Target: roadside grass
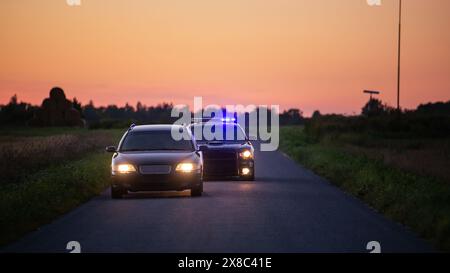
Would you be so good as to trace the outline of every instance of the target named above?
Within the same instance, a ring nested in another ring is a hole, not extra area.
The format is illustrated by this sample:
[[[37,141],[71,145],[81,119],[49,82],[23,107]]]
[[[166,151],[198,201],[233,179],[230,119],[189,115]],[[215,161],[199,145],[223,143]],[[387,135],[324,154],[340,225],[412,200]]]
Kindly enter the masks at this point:
[[[446,251],[450,251],[450,183],[429,175],[419,175],[379,159],[371,157],[357,150],[350,150],[342,143],[328,139],[318,140],[307,135],[301,127],[283,127],[280,133],[280,148],[295,160],[350,193],[364,201],[386,216],[411,228],[424,238],[433,242],[437,248]],[[371,138],[372,142],[377,141]]]
[[[103,191],[109,185],[110,165],[111,155],[104,152],[104,146],[117,145],[123,130],[97,130],[54,128],[40,128],[32,129],[28,132],[24,129],[7,131],[6,136],[11,138],[5,142],[5,135],[0,136],[0,170],[3,171],[0,186],[0,245],[4,245],[17,239],[24,234],[50,222],[62,214],[67,212]],[[0,130],[0,135],[6,131]]]
[[[73,127],[33,127],[22,126],[18,127],[0,127],[0,137],[35,137],[42,136],[42,137],[55,135],[62,134],[79,134],[88,133],[89,131],[88,129]]]
[[[450,138],[444,137],[430,138],[432,137],[411,137],[411,136],[391,138],[377,136],[367,132],[349,132],[345,133],[331,133],[316,140],[322,144],[339,145],[342,149],[351,154],[359,155],[363,155],[371,159],[383,162],[386,165],[394,167],[416,175],[426,176],[430,176],[446,182],[450,184],[450,153]]]
[[[0,245],[3,245],[16,239],[25,233],[33,230],[44,224],[48,223],[60,215],[67,212],[103,191],[108,185],[110,155],[103,153],[98,153],[89,155],[83,159],[48,168],[27,176],[26,181],[22,183],[5,185],[0,187]]]
[[[102,151],[106,145],[114,144],[112,140],[116,131],[84,131],[70,131],[67,133],[54,135],[33,137],[16,137],[7,141],[3,139],[0,143],[0,173],[2,174],[0,180],[0,185],[4,184],[17,183],[24,181],[24,177],[31,173],[62,162],[79,159],[89,153],[96,151]]]

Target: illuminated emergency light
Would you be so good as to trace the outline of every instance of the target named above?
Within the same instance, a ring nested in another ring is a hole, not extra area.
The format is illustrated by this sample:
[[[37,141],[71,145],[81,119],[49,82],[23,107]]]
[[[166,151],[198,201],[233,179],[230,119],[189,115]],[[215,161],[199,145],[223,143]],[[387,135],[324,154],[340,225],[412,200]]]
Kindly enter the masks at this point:
[[[221,119],[223,123],[224,122],[235,122],[236,120],[236,118],[232,118],[226,117],[228,118],[223,118]]]

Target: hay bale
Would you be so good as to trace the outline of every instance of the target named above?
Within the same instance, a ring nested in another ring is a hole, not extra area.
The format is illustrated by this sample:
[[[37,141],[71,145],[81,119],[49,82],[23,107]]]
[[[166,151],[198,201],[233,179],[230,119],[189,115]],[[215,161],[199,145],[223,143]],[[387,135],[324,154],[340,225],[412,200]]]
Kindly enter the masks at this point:
[[[63,89],[55,87],[50,90],[49,98],[44,99],[40,108],[35,113],[34,118],[28,123],[32,126],[75,126],[82,127],[86,124],[81,117],[81,113],[73,107],[71,102],[67,100]]]

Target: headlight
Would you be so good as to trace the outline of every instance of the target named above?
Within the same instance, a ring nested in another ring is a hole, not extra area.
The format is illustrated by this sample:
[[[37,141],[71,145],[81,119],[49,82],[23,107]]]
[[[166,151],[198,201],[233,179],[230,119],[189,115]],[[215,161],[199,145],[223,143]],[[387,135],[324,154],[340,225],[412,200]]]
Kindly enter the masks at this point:
[[[196,167],[196,165],[192,163],[179,163],[176,168],[176,171],[186,173],[190,173],[194,171]]]
[[[251,172],[249,168],[243,168],[241,172],[243,175],[249,175],[250,173]]]
[[[249,159],[253,157],[252,153],[250,152],[252,151],[246,150],[245,150],[240,153],[240,157],[244,159]]]
[[[113,166],[113,170],[117,172],[122,174],[126,174],[134,172],[136,172],[136,168],[133,165],[129,164],[120,164],[114,167]]]

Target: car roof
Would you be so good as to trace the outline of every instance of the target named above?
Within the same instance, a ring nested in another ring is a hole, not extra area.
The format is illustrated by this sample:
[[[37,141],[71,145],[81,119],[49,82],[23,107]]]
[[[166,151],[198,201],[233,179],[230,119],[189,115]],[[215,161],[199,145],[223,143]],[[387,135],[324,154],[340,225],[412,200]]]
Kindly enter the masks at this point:
[[[186,128],[181,125],[163,124],[158,124],[156,125],[137,125],[130,128],[130,131],[135,132],[156,131],[169,131],[173,129],[171,128]]]
[[[225,125],[241,127],[238,123],[228,122],[218,122],[212,121],[214,122],[201,122],[193,123],[189,125],[190,127],[195,126],[213,125]]]
[[[240,126],[240,124],[232,122],[209,122],[211,123],[205,122],[199,122],[197,123],[193,123],[189,125],[189,129],[190,127],[192,131],[195,125],[196,126],[203,126],[207,125],[210,126],[219,125],[231,126],[238,128],[244,132],[245,133],[244,129]]]

